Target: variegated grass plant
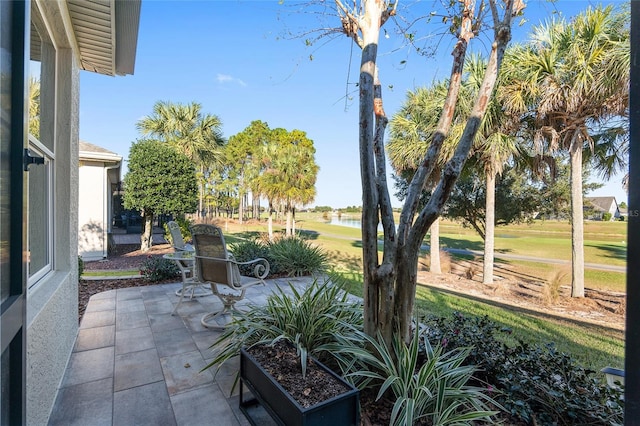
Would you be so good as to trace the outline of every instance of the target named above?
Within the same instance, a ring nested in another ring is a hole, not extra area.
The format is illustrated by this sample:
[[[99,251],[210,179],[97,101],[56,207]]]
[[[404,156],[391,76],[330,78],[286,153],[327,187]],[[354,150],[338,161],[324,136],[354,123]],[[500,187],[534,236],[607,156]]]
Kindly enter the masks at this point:
[[[427,339],[423,339],[417,330],[410,344],[406,345],[398,335],[393,339],[391,352],[380,338],[376,339],[366,336],[367,348],[346,341],[337,343],[331,350],[335,351],[342,367],[350,370],[344,378],[359,383],[358,387],[379,386],[377,401],[390,391],[389,399],[394,400],[390,425],[412,425],[421,419],[426,418],[429,425],[453,425],[476,424],[483,421],[489,424],[493,424],[491,417],[499,412],[489,409],[499,406],[490,396],[484,393],[485,389],[468,384],[475,371],[475,366],[463,365],[471,348],[459,349],[446,352],[438,345],[432,346]]]
[[[306,374],[308,355],[313,355],[322,361],[330,359],[331,354],[326,348],[338,340],[349,342],[355,347],[362,344],[362,334],[355,331],[362,328],[362,308],[360,304],[348,301],[348,294],[338,285],[326,280],[321,283],[315,280],[304,291],[300,291],[289,283],[290,294],[279,288],[276,292],[269,296],[266,304],[261,306],[251,305],[247,310],[235,313],[234,318],[211,347],[215,352],[215,357],[204,369],[216,367],[216,374],[224,362],[240,354],[241,347],[249,348],[258,345],[270,345],[282,340],[288,341],[296,347],[300,360],[302,375]]]

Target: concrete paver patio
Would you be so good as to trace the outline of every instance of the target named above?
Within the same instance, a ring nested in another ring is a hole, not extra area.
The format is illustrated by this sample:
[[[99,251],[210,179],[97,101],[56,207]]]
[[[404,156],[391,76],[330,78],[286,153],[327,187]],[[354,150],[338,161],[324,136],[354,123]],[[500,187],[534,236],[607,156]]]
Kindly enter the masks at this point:
[[[226,364],[214,378],[214,369],[200,371],[214,356],[209,348],[221,331],[208,329],[201,325],[200,320],[204,314],[223,307],[217,296],[208,296],[184,300],[175,316],[170,315],[179,298],[175,294],[181,283],[117,289],[92,296],[82,319],[76,341],[48,425],[245,425],[250,424],[238,408],[239,385],[231,392],[238,366],[238,359]],[[264,303],[271,292],[278,286],[286,291],[289,281],[299,289],[312,282],[312,277],[267,280],[267,286],[256,286],[247,290],[246,298],[236,306]],[[259,407],[251,415],[262,425],[276,424]]]

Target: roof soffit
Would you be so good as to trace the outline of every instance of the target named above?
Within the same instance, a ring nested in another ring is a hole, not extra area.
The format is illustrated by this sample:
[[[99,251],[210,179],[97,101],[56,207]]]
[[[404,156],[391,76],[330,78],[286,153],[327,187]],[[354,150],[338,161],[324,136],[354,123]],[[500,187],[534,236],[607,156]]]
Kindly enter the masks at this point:
[[[31,59],[40,60],[40,34],[47,31],[55,48],[72,48],[76,54],[81,69],[111,76],[133,74],[137,44],[140,12],[140,0],[69,0],[65,1],[39,0],[32,0],[32,4]]]

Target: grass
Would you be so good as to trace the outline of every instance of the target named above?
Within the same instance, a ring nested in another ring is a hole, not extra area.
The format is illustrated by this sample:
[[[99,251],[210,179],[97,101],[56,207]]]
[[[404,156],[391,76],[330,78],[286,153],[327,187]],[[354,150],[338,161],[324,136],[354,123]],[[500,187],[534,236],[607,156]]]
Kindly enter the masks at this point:
[[[107,270],[97,271],[84,271],[81,277],[119,277],[124,276],[139,275],[140,273],[139,269],[134,269],[130,270],[113,270],[105,271]]]
[[[496,306],[470,298],[453,295],[443,291],[419,286],[416,293],[416,315],[451,316],[455,311],[467,315],[482,316],[486,315],[500,326],[511,329],[512,333],[504,343],[510,344],[520,340],[525,342],[543,344],[554,341],[560,351],[570,353],[579,364],[597,371],[606,366],[613,366],[617,368],[624,368],[624,332],[591,325],[582,325],[572,321],[563,319],[556,319],[540,314],[529,313],[514,307]],[[362,275],[355,273],[341,274],[342,279],[349,284],[348,291],[362,298]]]
[[[495,241],[496,261],[515,271],[547,280],[560,270],[570,267],[569,263],[571,256],[570,224],[566,222],[552,221],[537,221],[530,224],[520,224],[497,227]],[[626,222],[585,222],[585,263],[604,264],[624,267],[626,263]],[[360,264],[361,253],[361,238],[360,229],[327,224],[320,215],[307,213],[296,223],[309,234],[316,234],[313,238],[329,252],[336,251],[345,254],[349,260],[345,265],[336,265],[340,270],[349,270],[350,265]],[[441,248],[467,249],[482,252],[484,243],[474,231],[449,220],[442,220],[440,227],[441,236],[440,240]],[[587,288],[617,291],[626,291],[626,273],[598,270],[586,268],[585,273],[585,284]],[[566,260],[567,265],[500,258],[500,253]],[[571,278],[569,273],[562,285],[570,285]],[[473,256],[455,254],[454,257],[469,259]],[[429,243],[427,234],[425,244]],[[345,244],[345,239],[352,240]],[[353,262],[356,257],[359,262]],[[334,254],[334,258],[340,257]]]

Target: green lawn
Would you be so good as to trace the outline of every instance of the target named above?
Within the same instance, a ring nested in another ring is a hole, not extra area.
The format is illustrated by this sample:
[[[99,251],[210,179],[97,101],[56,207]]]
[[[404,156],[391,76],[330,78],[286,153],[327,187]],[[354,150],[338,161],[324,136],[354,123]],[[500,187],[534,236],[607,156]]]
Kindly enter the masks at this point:
[[[505,343],[511,344],[519,340],[530,343],[545,344],[553,341],[559,351],[571,354],[579,364],[597,371],[606,366],[624,368],[624,332],[593,325],[583,325],[567,320],[554,319],[542,315],[520,310],[516,307],[493,306],[492,304],[450,294],[444,291],[419,286],[416,293],[416,312],[419,316],[432,315],[447,317],[457,312],[467,315],[482,316],[486,315],[495,323],[512,330],[512,334],[505,336]],[[352,273],[341,275],[349,285],[349,292],[362,297],[362,274]]]

